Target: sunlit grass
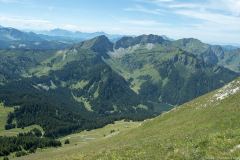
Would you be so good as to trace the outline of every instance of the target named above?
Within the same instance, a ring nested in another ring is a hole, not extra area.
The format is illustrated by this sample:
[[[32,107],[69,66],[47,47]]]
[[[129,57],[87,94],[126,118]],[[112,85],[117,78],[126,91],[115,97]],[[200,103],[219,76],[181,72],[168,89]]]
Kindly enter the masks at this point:
[[[140,123],[133,123],[119,122],[114,125],[109,125],[103,128],[87,132],[82,132],[78,134],[75,134],[62,138],[61,141],[69,138],[71,143],[68,147],[67,145],[57,150],[49,149],[20,159],[29,159],[33,160],[38,159],[68,160],[77,159],[93,159],[110,160],[114,159],[121,160],[130,159],[137,160],[141,159],[146,160],[159,159],[166,160],[170,159],[179,160],[185,159],[189,160],[202,159],[236,159],[240,158],[240,94],[238,93],[230,96],[221,101],[214,99],[217,91],[215,91],[176,108],[169,112],[163,114],[157,118],[148,120]]]

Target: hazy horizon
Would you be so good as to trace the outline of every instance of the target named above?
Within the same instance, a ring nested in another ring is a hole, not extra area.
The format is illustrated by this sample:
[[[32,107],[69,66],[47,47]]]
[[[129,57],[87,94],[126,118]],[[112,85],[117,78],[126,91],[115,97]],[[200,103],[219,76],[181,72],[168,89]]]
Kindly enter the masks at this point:
[[[55,28],[59,28],[73,31],[90,32],[105,32],[110,34],[131,35],[151,34],[164,35],[174,39],[187,38],[189,37],[196,38],[204,42],[214,44],[225,44],[240,45],[240,0],[204,0],[200,2],[195,0],[124,0],[120,1],[106,0],[101,1],[93,0],[88,1],[78,0],[67,1],[59,0],[54,0],[50,1],[44,0],[39,1],[35,0],[0,0],[0,25],[7,27],[11,27],[23,30],[32,30],[36,31],[45,30],[50,30]]]

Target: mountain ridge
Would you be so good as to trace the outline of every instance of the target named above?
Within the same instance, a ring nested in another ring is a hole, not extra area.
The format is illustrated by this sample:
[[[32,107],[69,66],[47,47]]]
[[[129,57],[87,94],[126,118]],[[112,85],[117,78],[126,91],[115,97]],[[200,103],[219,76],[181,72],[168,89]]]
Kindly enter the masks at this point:
[[[194,46],[195,42],[188,45],[180,46],[173,41],[165,40],[163,37],[155,35],[144,35],[127,39],[123,38],[114,43],[110,41],[108,37],[103,35],[89,40],[83,41],[61,50],[48,52],[36,50],[1,50],[1,61],[5,63],[0,63],[0,100],[4,102],[6,106],[21,106],[14,111],[14,120],[10,123],[16,123],[16,127],[25,127],[34,124],[40,125],[46,132],[46,136],[59,136],[86,129],[92,129],[101,127],[116,120],[124,119],[139,120],[155,116],[174,107],[174,105],[179,105],[205,93],[222,86],[238,76],[238,74],[215,63],[209,63],[201,57],[201,46]],[[115,49],[115,44],[124,41],[123,46],[130,46],[127,48],[123,48]],[[192,50],[199,50],[199,54],[191,53]],[[119,57],[114,56],[117,52],[121,52]]]
[[[126,37],[126,36],[122,38],[115,43],[115,49],[124,48],[128,48],[129,46],[133,46],[137,44],[142,44],[151,43],[155,44],[153,43],[161,43],[169,41],[167,40],[161,36],[151,34],[149,35],[142,35],[134,37]]]
[[[100,35],[102,36],[98,36],[92,39],[82,42],[77,46],[80,46],[82,48],[90,49],[97,53],[97,52],[101,53],[105,53],[105,54],[111,51],[113,51],[113,43],[104,35]]]

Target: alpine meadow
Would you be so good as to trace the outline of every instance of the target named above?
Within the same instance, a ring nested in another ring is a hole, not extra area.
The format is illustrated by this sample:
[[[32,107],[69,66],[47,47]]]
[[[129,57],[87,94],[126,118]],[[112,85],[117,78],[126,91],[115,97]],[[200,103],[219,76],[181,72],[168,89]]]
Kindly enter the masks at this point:
[[[74,0],[70,1],[58,0],[0,0],[0,160],[203,160],[240,159],[240,22],[240,0],[124,0],[120,1],[108,0]]]

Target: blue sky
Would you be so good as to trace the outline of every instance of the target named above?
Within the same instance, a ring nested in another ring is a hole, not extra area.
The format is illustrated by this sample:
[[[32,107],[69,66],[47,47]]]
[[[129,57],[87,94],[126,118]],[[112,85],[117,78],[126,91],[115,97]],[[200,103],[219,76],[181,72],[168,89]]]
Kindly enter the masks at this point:
[[[137,35],[142,34],[154,34],[165,35],[176,39],[186,37],[192,37],[197,38],[205,42],[214,43],[233,43],[240,44],[240,0],[156,0],[0,0],[0,25],[22,29],[41,30],[47,30],[55,28],[61,28],[71,30],[77,30],[85,32],[103,31],[108,33],[119,34]]]

